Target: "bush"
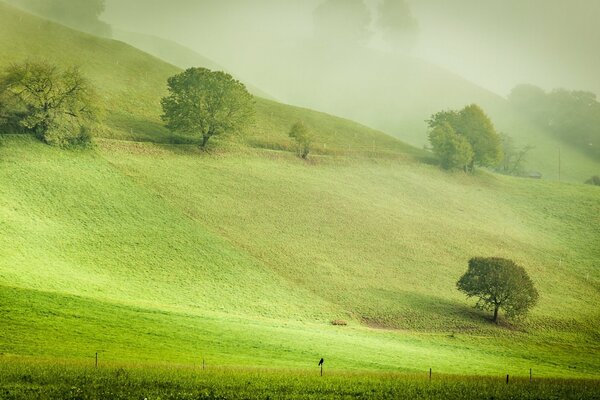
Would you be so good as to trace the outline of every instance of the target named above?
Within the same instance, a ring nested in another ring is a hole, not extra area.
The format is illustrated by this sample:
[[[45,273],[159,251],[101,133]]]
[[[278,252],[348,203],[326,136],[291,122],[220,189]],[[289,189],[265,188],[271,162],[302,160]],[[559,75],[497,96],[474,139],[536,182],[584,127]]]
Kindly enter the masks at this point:
[[[50,145],[62,148],[86,148],[91,146],[92,142],[92,136],[91,129],[86,126],[73,127],[57,126],[48,130],[41,138],[46,143]]]

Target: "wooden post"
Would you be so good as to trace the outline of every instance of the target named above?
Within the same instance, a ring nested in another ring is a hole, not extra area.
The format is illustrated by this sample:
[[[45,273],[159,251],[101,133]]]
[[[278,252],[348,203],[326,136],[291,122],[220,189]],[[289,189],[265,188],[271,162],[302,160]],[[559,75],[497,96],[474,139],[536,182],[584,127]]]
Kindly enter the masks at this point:
[[[509,376],[507,373],[506,378],[506,384],[509,384]]]
[[[430,368],[429,371],[429,379],[431,382],[432,376],[432,368]]]
[[[530,384],[532,381],[532,370],[530,367]]]
[[[202,370],[205,370],[205,360],[203,356],[202,363]]]
[[[98,368],[98,352],[96,352],[95,355],[95,368]]]

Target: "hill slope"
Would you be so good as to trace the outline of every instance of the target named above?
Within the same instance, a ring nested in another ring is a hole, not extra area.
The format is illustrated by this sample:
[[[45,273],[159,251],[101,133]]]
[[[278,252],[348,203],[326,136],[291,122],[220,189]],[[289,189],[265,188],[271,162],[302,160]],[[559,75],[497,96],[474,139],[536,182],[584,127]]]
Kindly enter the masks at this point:
[[[61,63],[71,63],[82,57],[84,69],[101,88],[109,113],[109,138],[99,139],[97,149],[72,153],[48,147],[27,136],[1,135],[0,159],[0,354],[87,360],[100,348],[104,360],[127,362],[141,361],[195,363],[202,353],[211,364],[266,365],[281,367],[307,367],[324,354],[330,368],[351,368],[425,370],[432,366],[444,372],[494,374],[524,374],[532,365],[540,375],[599,376],[598,346],[599,260],[599,194],[595,187],[523,180],[489,175],[450,174],[413,160],[419,152],[379,132],[320,113],[259,99],[257,127],[250,139],[221,141],[222,150],[201,154],[191,138],[174,137],[159,127],[157,101],[165,77],[178,69],[123,44],[87,36],[3,7],[0,16],[9,15],[0,27],[0,53],[15,61],[36,53]],[[454,287],[465,268],[469,256],[492,255],[511,257],[527,268],[540,292],[540,303],[528,320],[517,325],[491,326]],[[317,157],[309,164],[288,153],[263,148],[286,147],[285,127],[299,117],[319,130],[323,154],[346,154],[355,150],[371,157]],[[332,319],[347,319],[348,327],[331,327]]]
[[[557,180],[558,148],[561,148],[563,165],[562,180],[582,183],[591,176],[600,172],[600,163],[586,154],[563,143],[552,134],[531,124],[512,108],[505,98],[480,87],[455,74],[420,59],[405,55],[395,55],[359,47],[346,48],[311,42],[286,50],[290,52],[269,59],[269,67],[257,67],[252,76],[253,81],[278,98],[297,104],[350,118],[381,130],[420,148],[427,143],[426,121],[433,113],[447,109],[460,109],[466,105],[474,103],[480,104],[491,117],[499,131],[511,135],[519,146],[531,145],[535,147],[528,155],[527,170],[540,171],[546,179]],[[288,62],[303,54],[310,54],[293,63]]]
[[[326,354],[333,368],[359,368],[425,370],[429,364],[444,372],[494,374],[511,364],[515,374],[526,371],[532,363],[540,374],[594,376],[597,372],[598,271],[596,270],[598,227],[598,195],[596,188],[499,178],[454,176],[420,164],[374,161],[344,162],[324,160],[311,166],[288,156],[261,150],[201,156],[193,147],[104,140],[95,152],[72,153],[53,149],[28,138],[6,136],[0,149],[0,277],[1,309],[5,319],[0,332],[2,353],[85,359],[96,348],[104,349],[106,361],[157,360],[191,363],[202,353],[218,364],[302,366],[320,354]],[[515,330],[492,326],[453,287],[471,255],[509,256],[528,268],[541,294],[540,306]],[[351,326],[344,328],[331,327],[329,320],[346,318]]]
[[[78,65],[98,88],[107,111],[107,130],[102,134],[107,137],[158,142],[192,142],[196,139],[174,135],[167,131],[160,120],[160,98],[166,94],[166,81],[168,77],[180,72],[178,68],[121,42],[96,37],[72,30],[55,23],[36,17],[0,2],[0,69],[9,63],[38,58],[43,58],[63,66]],[[402,156],[407,153],[422,155],[420,151],[382,133],[349,121],[308,110],[287,106],[257,97],[257,123],[243,142],[258,146],[290,149],[293,143],[287,136],[290,127],[298,119],[303,119],[316,135],[315,152],[329,154],[365,152],[371,153],[384,152]]]

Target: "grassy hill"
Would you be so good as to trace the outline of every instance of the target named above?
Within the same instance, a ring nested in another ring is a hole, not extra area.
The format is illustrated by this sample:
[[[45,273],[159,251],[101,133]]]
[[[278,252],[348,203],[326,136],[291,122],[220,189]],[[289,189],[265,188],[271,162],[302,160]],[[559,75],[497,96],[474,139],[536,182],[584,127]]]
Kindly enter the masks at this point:
[[[107,129],[101,135],[105,137],[143,141],[191,143],[196,139],[174,135],[164,128],[160,118],[160,98],[166,94],[166,81],[168,77],[180,72],[179,68],[121,42],[96,37],[72,30],[53,22],[36,17],[0,2],[0,69],[13,62],[42,58],[63,66],[78,65],[87,77],[91,79],[100,93],[107,112]],[[308,126],[314,130],[316,135],[315,152],[325,154],[383,153],[399,156],[409,153],[421,156],[422,152],[382,133],[343,119],[316,112],[283,105],[261,98],[256,98],[257,122],[242,143],[257,146],[290,149],[293,143],[286,135],[296,118],[302,118]]]
[[[88,364],[97,350],[107,363],[177,363],[191,365],[205,358],[209,364],[309,368],[322,356],[330,369],[424,371],[431,367],[449,374],[524,375],[533,367],[538,375],[598,377],[600,273],[597,269],[600,197],[596,187],[524,180],[481,173],[474,176],[448,173],[418,161],[423,153],[375,130],[321,113],[257,99],[258,118],[250,136],[223,140],[208,154],[199,152],[193,138],[172,135],[160,126],[158,104],[166,77],[178,69],[122,43],[88,36],[0,5],[0,64],[36,55],[64,65],[78,62],[99,87],[109,114],[107,133],[92,150],[74,152],[48,147],[27,136],[2,134],[0,150],[0,352],[1,360],[76,360]],[[478,255],[509,256],[527,268],[540,292],[540,303],[526,322],[493,326],[455,288],[456,279],[465,271],[468,258]],[[288,150],[287,127],[301,117],[319,134],[318,154],[308,163],[298,159]],[[331,326],[333,319],[348,320],[348,326]]]
[[[427,143],[427,129],[425,121],[434,113],[446,109],[462,109],[465,105],[477,103],[489,114],[499,131],[511,135],[521,147],[531,144],[534,148],[528,155],[527,170],[541,172],[545,179],[558,180],[558,148],[562,154],[562,180],[582,183],[591,176],[600,173],[600,162],[560,141],[552,134],[530,123],[511,107],[505,98],[472,83],[456,74],[420,59],[406,55],[394,55],[366,48],[329,46],[311,42],[289,49],[289,54],[281,55],[270,60],[271,69],[257,68],[253,81],[275,96],[293,103],[347,117],[381,130],[420,148]],[[304,57],[297,63],[290,64],[287,60],[303,54],[311,54],[312,58]]]

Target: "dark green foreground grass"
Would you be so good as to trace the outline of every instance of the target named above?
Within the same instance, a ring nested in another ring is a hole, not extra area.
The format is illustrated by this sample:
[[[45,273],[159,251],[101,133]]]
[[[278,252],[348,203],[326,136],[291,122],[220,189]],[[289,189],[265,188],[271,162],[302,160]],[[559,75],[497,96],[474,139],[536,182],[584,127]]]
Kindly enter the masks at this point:
[[[331,372],[325,370],[325,375],[321,378],[316,367],[314,371],[298,370],[274,370],[214,368],[204,370],[200,367],[188,367],[170,368],[153,366],[103,367],[97,369],[72,365],[63,366],[25,363],[0,359],[0,398],[5,399],[221,399],[323,399],[331,398],[388,399],[589,399],[600,398],[600,381],[544,379],[511,379],[507,385],[504,377],[479,377],[436,375],[430,381],[427,375]]]

